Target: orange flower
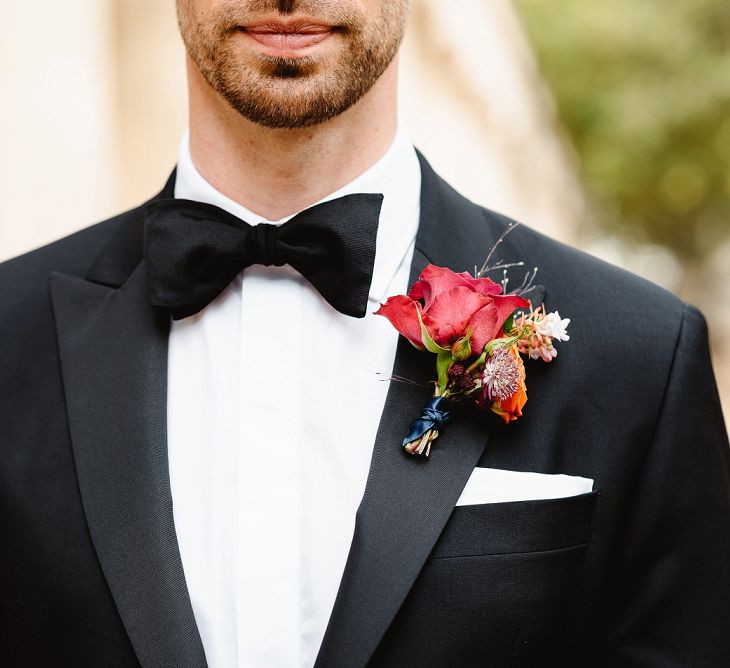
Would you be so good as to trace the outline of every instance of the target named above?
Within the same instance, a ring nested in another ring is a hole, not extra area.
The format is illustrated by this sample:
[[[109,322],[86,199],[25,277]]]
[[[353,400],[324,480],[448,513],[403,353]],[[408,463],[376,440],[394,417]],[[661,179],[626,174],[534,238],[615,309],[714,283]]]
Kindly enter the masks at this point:
[[[505,423],[515,420],[522,415],[522,409],[527,401],[527,397],[525,379],[526,377],[524,365],[516,345],[508,351],[515,361],[519,372],[519,386],[516,392],[506,399],[492,403],[491,410],[502,418]]]

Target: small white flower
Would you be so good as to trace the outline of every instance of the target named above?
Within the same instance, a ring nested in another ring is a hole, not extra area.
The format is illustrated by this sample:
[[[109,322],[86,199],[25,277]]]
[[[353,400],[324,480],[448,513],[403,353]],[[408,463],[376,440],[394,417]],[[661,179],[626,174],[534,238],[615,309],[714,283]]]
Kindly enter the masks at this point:
[[[537,326],[538,331],[541,335],[546,336],[559,341],[568,341],[570,337],[567,334],[567,327],[570,322],[570,318],[561,319],[558,311],[548,313],[545,317]]]

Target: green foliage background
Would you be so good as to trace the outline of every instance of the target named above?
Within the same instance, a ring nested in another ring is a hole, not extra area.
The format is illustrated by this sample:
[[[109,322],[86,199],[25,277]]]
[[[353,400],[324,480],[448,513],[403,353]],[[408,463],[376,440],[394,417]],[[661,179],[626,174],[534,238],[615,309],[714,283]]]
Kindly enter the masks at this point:
[[[541,70],[552,90],[558,106],[558,114],[578,153],[595,224],[638,241],[649,241],[669,247],[684,263],[697,264],[722,240],[730,236],[730,0],[609,0],[603,3],[586,0],[514,0],[538,54]]]

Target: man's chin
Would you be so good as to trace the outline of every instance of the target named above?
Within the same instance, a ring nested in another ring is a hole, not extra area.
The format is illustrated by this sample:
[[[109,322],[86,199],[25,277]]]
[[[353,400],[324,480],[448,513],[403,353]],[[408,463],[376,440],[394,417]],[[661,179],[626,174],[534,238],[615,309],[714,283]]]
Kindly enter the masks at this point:
[[[250,122],[267,128],[292,130],[308,128],[322,124],[343,112],[350,105],[339,99],[334,99],[325,95],[307,77],[299,78],[272,77],[261,81],[253,95],[249,90],[245,96],[240,96],[230,90],[219,91],[233,109]]]
[[[260,61],[259,70],[261,79],[266,82],[267,88],[284,82],[286,87],[281,89],[283,93],[296,94],[296,90],[291,87],[300,83],[302,88],[313,85],[311,81],[321,70],[321,64],[317,59],[311,58],[304,59],[298,58],[278,58],[266,57]]]

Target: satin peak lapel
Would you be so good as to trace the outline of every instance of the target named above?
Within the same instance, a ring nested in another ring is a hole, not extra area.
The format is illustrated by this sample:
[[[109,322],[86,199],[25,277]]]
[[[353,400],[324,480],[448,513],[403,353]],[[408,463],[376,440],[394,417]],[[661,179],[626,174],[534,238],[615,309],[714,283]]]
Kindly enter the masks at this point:
[[[92,540],[120,615],[141,665],[148,667],[166,666],[201,667],[207,664],[188,593],[174,527],[167,455],[166,429],[167,351],[170,316],[150,306],[146,285],[144,262],[137,261],[137,267],[119,288],[59,273],[52,276],[51,286],[72,444],[84,509]],[[107,270],[130,265],[129,252],[125,259],[103,264]]]
[[[483,422],[465,411],[453,419],[434,444],[428,461],[405,454],[401,442],[410,422],[417,416],[431,395],[435,370],[432,356],[417,350],[401,337],[392,374],[420,382],[416,384],[391,381],[377,435],[364,496],[357,513],[353,540],[338,594],[316,663],[317,668],[366,665],[400,608],[443,529],[470,475],[487,445],[488,434]],[[413,283],[428,262],[461,271],[468,270],[481,263],[495,239],[494,231],[478,209],[458,195],[437,176],[419,153],[422,171],[421,215],[409,285]]]

